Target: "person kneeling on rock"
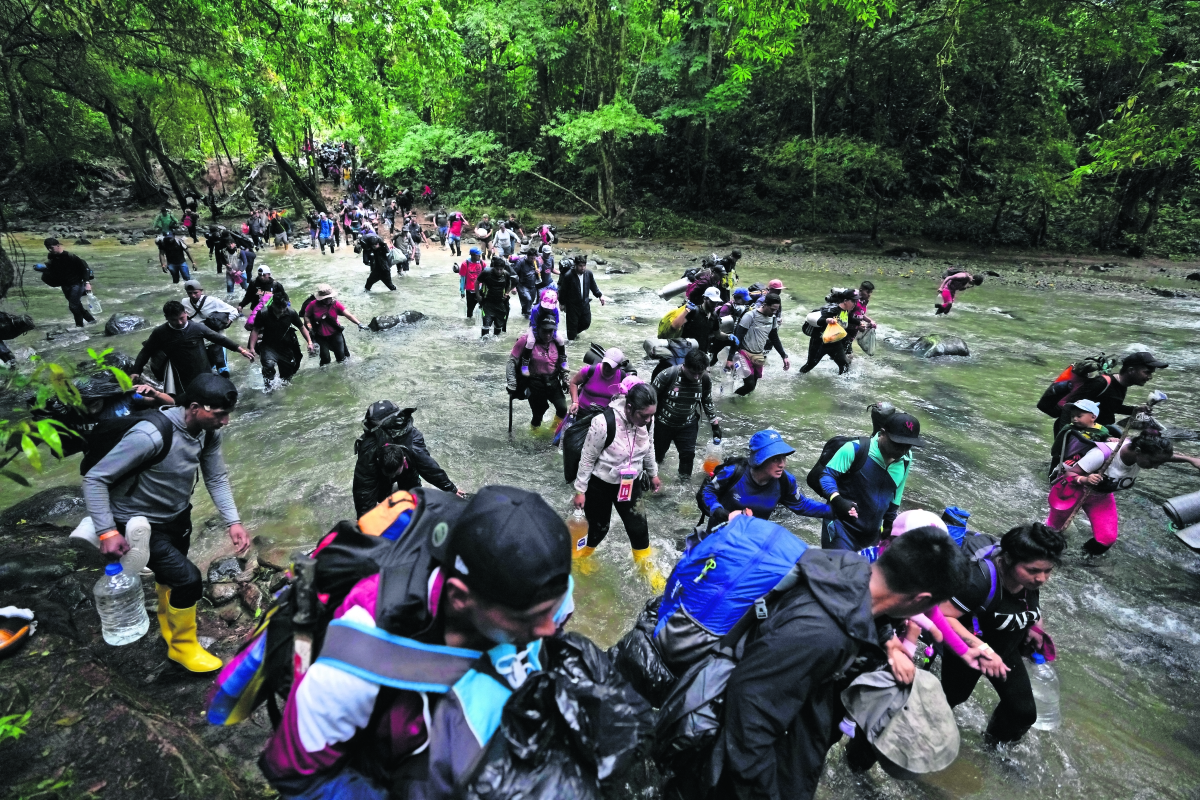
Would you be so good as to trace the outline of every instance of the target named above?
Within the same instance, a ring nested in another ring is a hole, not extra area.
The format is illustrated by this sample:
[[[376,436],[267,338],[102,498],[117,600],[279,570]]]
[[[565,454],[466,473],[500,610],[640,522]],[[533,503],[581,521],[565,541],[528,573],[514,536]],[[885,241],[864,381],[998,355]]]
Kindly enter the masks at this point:
[[[191,498],[198,470],[239,554],[251,544],[238,514],[221,450],[222,428],[228,424],[239,394],[231,381],[221,376],[203,373],[191,381],[177,406],[150,412],[126,431],[121,439],[84,476],[82,486],[85,502],[98,534],[102,555],[113,561],[133,550],[143,552],[155,577],[160,631],[168,646],[168,657],[192,672],[205,673],[222,668],[222,660],[201,647],[197,638],[196,605],[202,594],[201,572],[187,557],[192,535]]]

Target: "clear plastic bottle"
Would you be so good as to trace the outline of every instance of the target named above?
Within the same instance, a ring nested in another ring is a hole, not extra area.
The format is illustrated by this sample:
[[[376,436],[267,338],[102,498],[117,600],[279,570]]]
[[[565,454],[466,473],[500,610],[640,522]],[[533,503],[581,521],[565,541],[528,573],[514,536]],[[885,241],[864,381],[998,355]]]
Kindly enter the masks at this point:
[[[97,610],[101,619],[103,636],[106,642],[115,646],[130,644],[145,635],[149,628],[149,621],[139,575],[124,573],[119,562],[106,565],[105,574],[96,583],[93,591]]]
[[[704,456],[703,467],[705,473],[711,476],[723,460],[723,450],[720,438],[714,438],[707,448]]]
[[[583,540],[585,547],[589,529],[589,525],[582,509],[574,509],[569,515],[567,519],[567,526],[576,549],[581,549],[578,545],[579,540]]]
[[[1058,729],[1061,724],[1060,693],[1060,683],[1053,666],[1039,653],[1034,653],[1028,669],[1037,712],[1037,720],[1032,727],[1042,730],[1050,731]]]
[[[94,315],[102,313],[102,307],[100,302],[93,292],[89,291],[86,295],[86,304],[88,311]]]

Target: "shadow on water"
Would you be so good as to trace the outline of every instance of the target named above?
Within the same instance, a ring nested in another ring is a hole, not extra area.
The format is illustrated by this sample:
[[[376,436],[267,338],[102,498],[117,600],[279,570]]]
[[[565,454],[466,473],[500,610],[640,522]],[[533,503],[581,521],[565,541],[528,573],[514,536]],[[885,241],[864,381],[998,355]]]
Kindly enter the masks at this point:
[[[774,426],[797,448],[790,469],[803,477],[828,436],[869,431],[868,403],[886,399],[918,415],[930,444],[915,459],[905,503],[939,510],[952,503],[971,510],[975,528],[994,534],[1045,515],[1045,470],[1051,424],[1033,406],[1048,381],[1079,356],[1146,343],[1173,365],[1153,382],[1172,396],[1159,415],[1168,425],[1197,430],[1200,302],[1029,290],[991,281],[966,293],[948,318],[931,316],[938,266],[903,280],[885,273],[895,262],[867,257],[773,256],[746,249],[741,284],[785,276],[789,295],[781,337],[794,365],[787,372],[773,354],[758,390],[748,398],[735,398],[714,372],[728,455],[741,452],[753,431]],[[352,516],[353,444],[366,406],[382,397],[419,408],[415,418],[431,450],[455,481],[468,490],[500,481],[539,490],[551,505],[566,514],[572,491],[562,480],[561,456],[550,444],[550,430],[530,431],[528,406],[517,402],[510,439],[503,367],[521,325],[515,314],[500,341],[479,338],[479,318],[467,321],[448,253],[434,248],[394,292],[363,292],[366,269],[352,253],[264,252],[260,257],[296,298],[304,298],[317,282],[329,282],[359,319],[416,309],[428,319],[374,335],[347,329],[351,361],[322,368],[308,358],[291,384],[264,395],[257,366],[231,358],[242,398],[226,435],[226,455],[240,512],[251,532],[282,548],[312,543],[340,518]],[[1090,534],[1084,519],[1071,532],[1071,553],[1043,593],[1043,608],[1059,647],[1065,726],[1054,733],[1033,732],[1020,744],[989,752],[980,739],[996,697],[985,682],[957,713],[964,736],[960,758],[950,769],[916,783],[896,783],[875,769],[860,777],[846,770],[835,747],[819,798],[1070,798],[1196,797],[1200,780],[1197,668],[1200,653],[1200,559],[1168,533],[1158,502],[1200,486],[1192,468],[1175,465],[1143,475],[1136,490],[1120,495],[1121,539],[1101,566],[1084,566],[1075,549]],[[653,290],[677,277],[701,253],[663,248],[639,256],[637,274],[595,276],[611,305],[593,304],[593,327],[570,352],[575,367],[588,343],[621,347],[645,377],[653,365],[641,361],[641,342],[669,307]],[[844,377],[827,361],[806,376],[798,373],[808,347],[800,324],[830,288],[867,278],[879,288],[870,307],[887,341],[873,359],[859,353]],[[622,525],[614,519],[613,531],[597,552],[595,572],[578,575],[576,629],[608,646],[625,631],[650,592],[634,567]],[[76,249],[94,266],[105,313],[137,313],[156,323],[163,303],[183,293],[163,281],[149,245],[123,247],[105,242]],[[664,491],[646,502],[658,565],[667,572],[698,513],[694,497],[700,479],[678,484],[676,455],[663,463]],[[37,331],[14,342],[70,364],[82,359],[86,346],[112,346],[135,356],[146,333],[109,338],[90,328],[90,341],[54,350]],[[969,358],[919,359],[900,348],[927,334],[960,336],[971,346]],[[215,520],[196,537],[194,550],[201,561],[225,550],[210,499],[202,490],[196,493],[196,520]],[[70,322],[60,293],[30,285],[30,312],[43,328]],[[50,465],[36,487],[78,483],[76,458]],[[778,521],[810,543],[817,542],[817,522],[787,514]],[[207,288],[223,295],[213,264],[202,257],[197,272]],[[5,482],[0,507],[25,498],[32,492]]]

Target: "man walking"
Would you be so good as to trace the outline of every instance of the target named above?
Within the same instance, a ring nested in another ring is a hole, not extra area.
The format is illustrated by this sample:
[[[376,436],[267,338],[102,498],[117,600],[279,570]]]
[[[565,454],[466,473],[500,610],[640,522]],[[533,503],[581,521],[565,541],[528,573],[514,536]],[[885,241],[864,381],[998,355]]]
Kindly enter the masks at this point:
[[[593,296],[598,298],[602,307],[606,302],[596,283],[594,275],[586,266],[586,255],[577,255],[572,270],[561,277],[559,284],[559,302],[565,313],[568,340],[573,341],[582,333],[591,327],[591,314],[590,303]]]
[[[219,299],[205,294],[199,281],[190,279],[184,285],[186,295],[182,303],[188,314],[189,320],[195,320],[218,333],[224,331],[240,314],[233,306]],[[229,378],[229,370],[224,346],[217,342],[210,342],[206,348],[210,365],[219,374]]]
[[[52,237],[43,240],[48,252],[47,261],[42,277],[43,282],[50,286],[60,288],[66,298],[77,327],[83,327],[85,322],[89,323],[97,321],[83,305],[82,297],[91,290],[91,270],[84,260],[64,250],[59,241]]]
[[[172,300],[164,304],[163,311],[166,322],[153,330],[136,359],[133,368],[133,374],[140,375],[152,357],[159,353],[164,354],[175,374],[174,380],[168,390],[171,394],[176,394],[202,374],[210,373],[211,367],[206,343],[213,343],[230,350],[237,351],[250,361],[255,360],[252,353],[226,336],[199,322],[191,321],[187,310],[181,302]]]
[[[699,427],[700,409],[702,408],[711,425],[714,439],[720,440],[719,422],[713,401],[711,380],[707,373],[708,355],[698,347],[690,350],[685,354],[683,363],[660,372],[652,381],[658,399],[654,435],[655,461],[661,464],[672,444],[676,446],[679,458],[678,474],[681,480],[687,480],[692,475]]]

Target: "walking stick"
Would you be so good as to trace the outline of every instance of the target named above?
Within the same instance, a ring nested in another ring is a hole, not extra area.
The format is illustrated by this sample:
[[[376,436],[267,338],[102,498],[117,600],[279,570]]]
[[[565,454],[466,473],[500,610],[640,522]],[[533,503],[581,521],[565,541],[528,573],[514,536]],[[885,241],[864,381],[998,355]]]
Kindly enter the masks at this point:
[[[513,395],[509,392],[508,417],[508,433],[511,437],[513,426]]]
[[[1147,405],[1147,412],[1136,414],[1125,428],[1116,446],[1109,454],[1095,474],[1103,475],[1120,452],[1131,432],[1136,429],[1142,431],[1154,422],[1149,412],[1158,403],[1169,398],[1165,393],[1157,390],[1151,393]],[[1090,486],[1085,486],[1079,498],[1075,503],[1063,524],[1056,529],[1059,533],[1067,530],[1082,507],[1085,500],[1092,495],[1093,491]]]

